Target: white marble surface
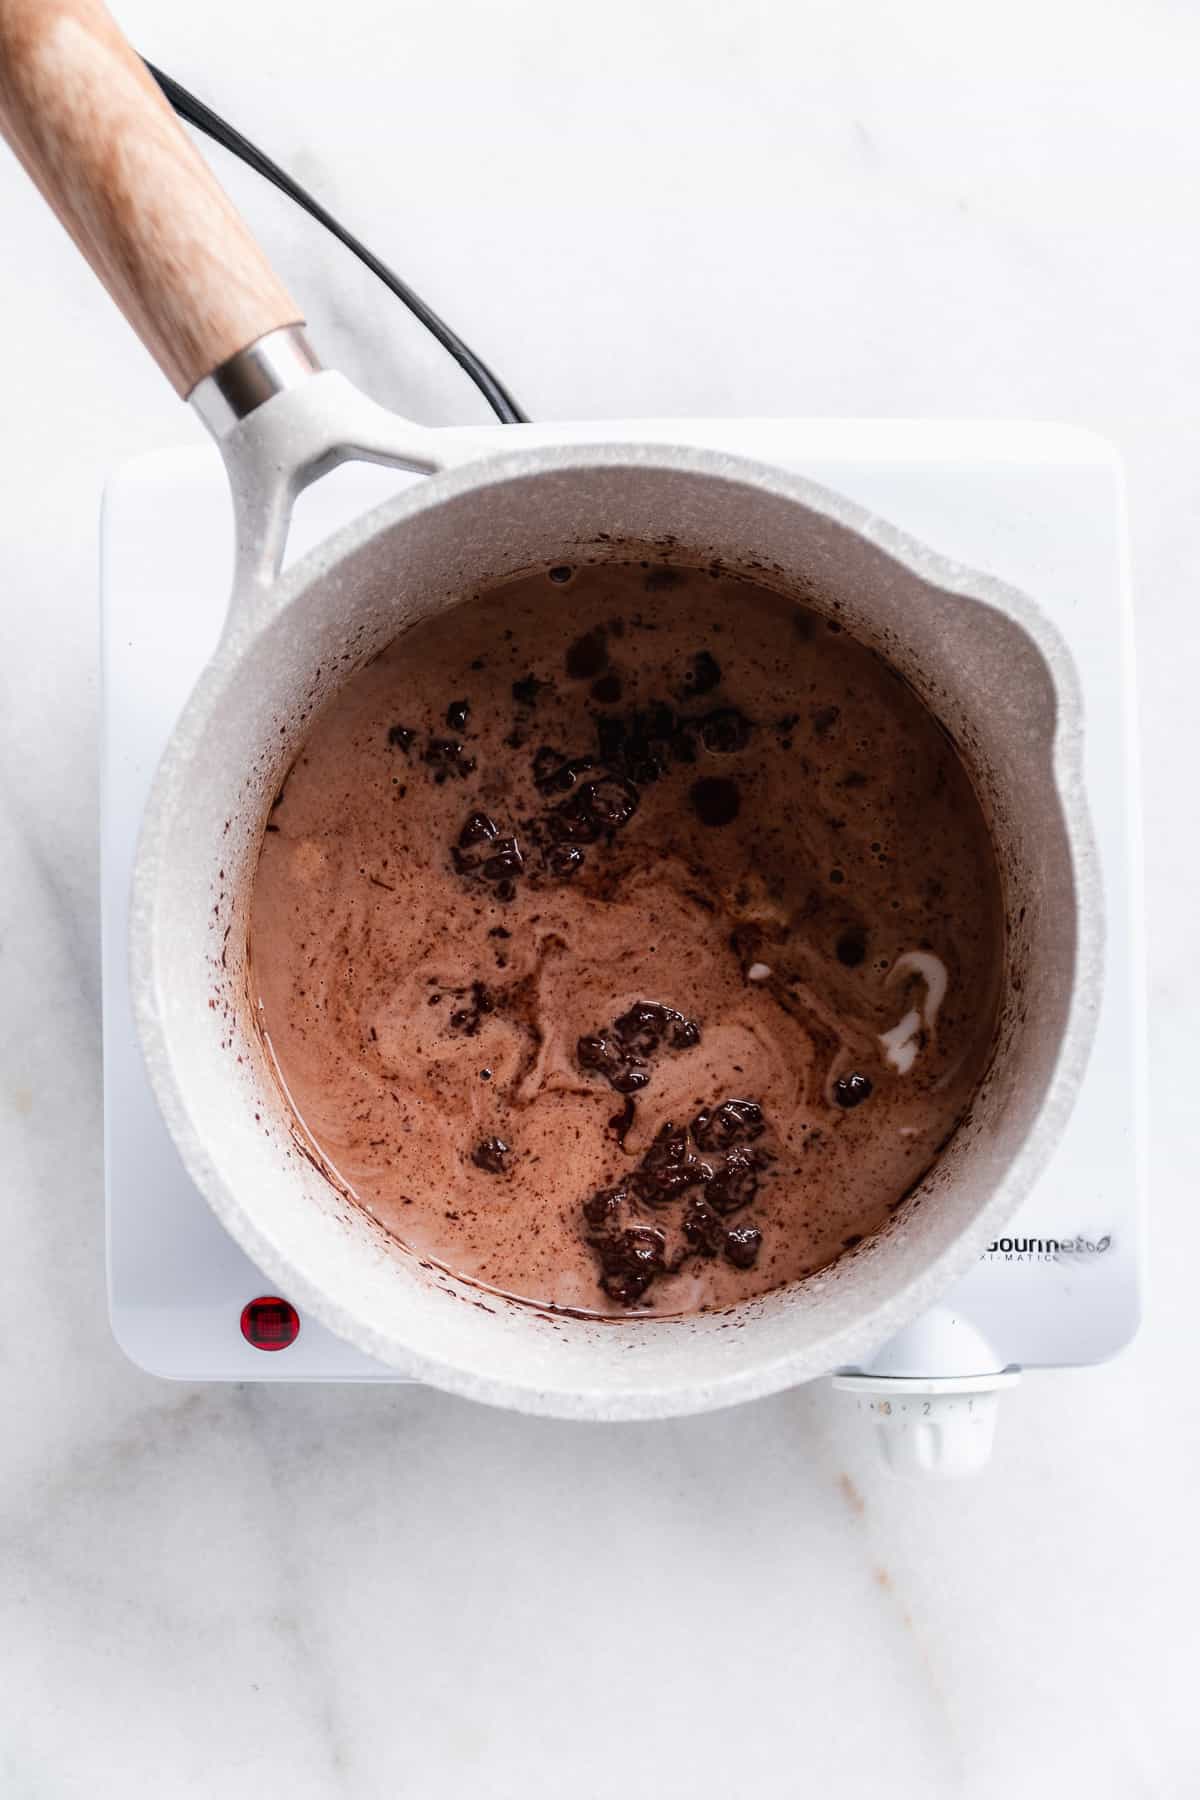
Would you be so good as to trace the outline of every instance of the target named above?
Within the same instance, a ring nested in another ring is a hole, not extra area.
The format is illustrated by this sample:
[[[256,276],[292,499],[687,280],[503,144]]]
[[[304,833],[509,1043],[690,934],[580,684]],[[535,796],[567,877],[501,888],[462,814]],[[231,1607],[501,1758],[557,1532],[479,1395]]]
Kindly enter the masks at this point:
[[[1152,1309],[1138,1343],[1110,1368],[1026,1381],[1007,1401],[995,1468],[972,1486],[907,1489],[878,1472],[823,1386],[698,1422],[606,1429],[522,1421],[419,1391],[175,1388],[134,1371],[109,1340],[103,1286],[96,900],[96,507],[104,471],[133,452],[197,434],[6,156],[0,159],[4,428],[0,441],[0,715],[3,1253],[0,1257],[0,1793],[8,1800],[89,1794],[442,1800],[442,1796],[771,1796],[1177,1800],[1200,1793],[1200,1576],[1195,1542],[1200,1423],[1189,1373],[1198,1351],[1195,1067],[1200,503],[1200,139],[1194,125],[1200,14],[1183,0],[1008,0],[1006,5],[640,0],[567,8],[541,0],[344,0],[334,13],[290,0],[216,0],[189,10],[126,0],[118,12],[141,48],[225,111],[323,195],[487,352],[534,415],[778,413],[1061,417],[1106,431],[1128,458],[1143,697],[1154,1092]],[[319,344],[376,395],[425,420],[470,421],[481,412],[466,382],[367,275],[251,176],[225,170],[254,225],[304,300]]]

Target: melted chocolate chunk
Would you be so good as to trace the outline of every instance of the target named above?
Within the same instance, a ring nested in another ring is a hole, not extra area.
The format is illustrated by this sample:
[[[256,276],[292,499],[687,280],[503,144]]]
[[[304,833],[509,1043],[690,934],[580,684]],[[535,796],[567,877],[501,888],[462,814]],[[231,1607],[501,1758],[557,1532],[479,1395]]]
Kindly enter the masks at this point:
[[[833,1091],[835,1101],[841,1107],[847,1109],[857,1106],[869,1098],[873,1091],[873,1085],[870,1079],[860,1073],[854,1072],[840,1077],[834,1082]]]
[[[625,1305],[636,1304],[653,1280],[665,1271],[665,1237],[661,1231],[648,1227],[637,1227],[623,1231],[616,1237],[603,1239],[598,1246],[601,1264],[601,1287],[609,1297]]]
[[[601,674],[608,664],[607,634],[601,625],[576,640],[568,649],[565,659],[566,674],[573,680],[589,680]]]
[[[700,1040],[699,1026],[674,1009],[657,1003],[637,1002],[614,1022],[614,1032],[630,1052],[644,1056],[652,1054],[665,1039],[671,1049],[680,1050],[694,1047]]]
[[[557,752],[544,746],[535,754],[533,771],[535,784],[543,794],[572,792],[584,778],[601,770],[603,766],[590,756],[584,755],[571,758],[560,757]]]
[[[475,770],[476,764],[475,759],[467,754],[462,743],[456,739],[435,738],[430,740],[423,754],[423,760],[434,772],[434,780],[439,784],[443,783],[450,774],[463,779]]]
[[[751,733],[750,723],[737,708],[720,708],[706,715],[700,722],[701,738],[706,748],[716,754],[733,754],[745,748],[749,741]]]
[[[458,847],[464,849],[496,839],[499,835],[499,826],[485,813],[478,811],[469,815],[461,828],[458,840]]]
[[[485,880],[499,883],[520,875],[524,868],[524,858],[516,837],[499,837],[494,841],[493,853],[484,860],[479,872]]]
[[[451,702],[446,710],[445,721],[448,729],[455,732],[459,732],[465,729],[470,711],[469,701],[464,699]]]
[[[599,1256],[601,1287],[609,1297],[631,1305],[659,1275],[677,1273],[690,1256],[715,1257],[722,1254],[736,1267],[750,1269],[763,1242],[761,1231],[753,1224],[726,1225],[729,1215],[750,1206],[756,1197],[761,1176],[773,1160],[764,1150],[750,1146],[767,1128],[759,1103],[737,1100],[702,1109],[689,1126],[662,1125],[635,1170],[616,1185],[595,1191],[582,1205],[588,1242]],[[662,1222],[649,1236],[661,1246],[660,1254],[641,1256],[630,1266],[627,1239],[647,1230],[636,1222],[647,1208]],[[631,1042],[644,1031],[656,1032],[664,1008],[641,1002],[624,1017]],[[606,1067],[613,1040],[600,1036],[579,1041],[583,1066]],[[632,1117],[633,1101],[608,1123],[623,1135]],[[615,1278],[632,1265],[639,1278],[629,1284]],[[673,1224],[669,1210],[681,1202]],[[668,1261],[667,1248],[673,1237],[675,1246]]]
[[[729,1149],[722,1166],[714,1174],[706,1189],[710,1205],[723,1215],[729,1215],[749,1205],[756,1197],[763,1160],[758,1153],[743,1144]]]
[[[645,1087],[649,1080],[648,1072],[625,1054],[621,1045],[606,1034],[582,1035],[576,1042],[576,1061],[583,1072],[602,1074],[616,1092],[629,1096]]]
[[[725,1150],[736,1144],[751,1142],[761,1136],[765,1128],[765,1121],[761,1107],[755,1102],[730,1098],[711,1109],[707,1108],[697,1114],[691,1125],[692,1134],[701,1148]]]
[[[625,748],[629,735],[629,728],[625,720],[619,717],[604,715],[595,720],[598,754],[605,764],[621,767],[624,760]]]
[[[726,1231],[717,1215],[709,1204],[706,1195],[694,1196],[688,1201],[682,1220],[683,1233],[690,1247],[698,1254],[708,1257],[717,1255],[722,1245]]]
[[[594,844],[602,835],[602,828],[588,807],[585,799],[578,795],[551,812],[546,822],[552,837],[556,842]]]
[[[535,706],[541,693],[551,687],[551,683],[540,680],[531,673],[512,683],[512,697],[520,706],[531,708]]]
[[[555,791],[554,785],[568,760],[560,751],[548,745],[542,745],[535,751],[532,766],[532,774],[535,785],[542,791]]]
[[[626,1183],[595,1191],[582,1207],[588,1229],[587,1242],[596,1254],[600,1270],[600,1286],[609,1297],[626,1306],[639,1300],[654,1279],[666,1271],[666,1235],[663,1230],[638,1219],[636,1197]]]
[[[399,724],[395,724],[388,730],[388,745],[407,753],[411,747],[417,735],[416,730]]]
[[[469,990],[469,1005],[451,1011],[448,1022],[450,1029],[469,1037],[478,1035],[484,1018],[495,1010],[494,1001],[483,981],[475,980]],[[456,997],[463,998],[463,990],[455,990]]]
[[[585,852],[576,845],[568,843],[556,843],[548,846],[542,852],[543,865],[550,876],[557,880],[568,879],[577,873],[586,861]]]
[[[617,1143],[623,1148],[627,1136],[636,1116],[636,1106],[632,1095],[626,1097],[620,1112],[611,1116],[607,1123]]]
[[[590,688],[591,697],[601,704],[616,704],[621,698],[623,688],[620,676],[611,671],[597,678]]]
[[[665,1205],[690,1188],[713,1180],[713,1167],[696,1156],[686,1127],[678,1128],[669,1122],[662,1126],[646,1152],[632,1183],[639,1198],[652,1208]]]
[[[472,1152],[472,1160],[478,1167],[491,1174],[500,1175],[506,1173],[508,1169],[507,1158],[510,1153],[510,1146],[499,1137],[490,1137],[480,1142]]]
[[[818,736],[822,737],[826,735],[837,722],[840,717],[840,708],[836,705],[829,705],[816,709],[812,715],[813,728]]]
[[[678,718],[670,707],[659,701],[623,716],[601,715],[595,719],[598,758],[605,766],[640,787],[652,784],[664,776],[675,762],[694,762],[695,746],[690,723]]]
[[[847,967],[857,967],[864,961],[866,953],[866,933],[860,928],[849,928],[840,935],[836,944],[836,954],[840,963]]]
[[[701,1041],[700,1026],[674,1009],[658,1003],[640,1001],[601,1032],[580,1037],[576,1046],[576,1060],[582,1071],[601,1074],[618,1093],[628,1096],[638,1092],[648,1084],[650,1077],[647,1064],[663,1046],[677,1052],[692,1048]]]
[[[488,814],[478,811],[469,815],[461,828],[457,842],[451,849],[451,859],[457,873],[465,877],[476,877],[492,885],[496,897],[505,901],[515,898],[515,881],[525,870],[525,856],[516,835],[502,835],[499,825]]]
[[[740,794],[735,782],[725,778],[703,778],[693,783],[689,795],[689,801],[699,821],[707,827],[719,828],[729,824],[737,817],[740,810]]]
[[[694,654],[677,691],[680,698],[702,697],[712,692],[720,683],[722,674],[721,667],[709,650],[703,650]]]
[[[616,776],[603,776],[598,779],[584,781],[569,798],[551,812],[548,823],[552,836],[560,842],[595,843],[603,834],[615,832],[627,824],[637,810],[639,795],[632,783]]]
[[[633,1198],[628,1189],[622,1184],[610,1188],[598,1190],[584,1202],[582,1210],[587,1223],[597,1229],[622,1217],[630,1210],[633,1204]]]
[[[728,1261],[740,1270],[747,1270],[755,1264],[762,1242],[762,1234],[755,1226],[742,1224],[731,1228],[726,1232],[724,1240],[724,1253]]]
[[[631,783],[615,776],[587,783],[580,798],[605,830],[620,830],[632,817],[639,803],[639,795]]]

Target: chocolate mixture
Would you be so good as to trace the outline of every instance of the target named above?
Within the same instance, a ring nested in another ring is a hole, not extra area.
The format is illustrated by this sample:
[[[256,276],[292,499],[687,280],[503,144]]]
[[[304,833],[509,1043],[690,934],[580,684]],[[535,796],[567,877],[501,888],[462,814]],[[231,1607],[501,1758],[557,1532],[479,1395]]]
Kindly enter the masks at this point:
[[[407,633],[350,682],[319,719],[271,814],[252,895],[251,990],[264,1034],[305,1134],[361,1204],[406,1245],[470,1279],[535,1302],[599,1312],[678,1312],[727,1303],[805,1276],[876,1230],[928,1167],[968,1106],[989,1059],[1004,943],[998,873],[979,802],[948,738],[894,670],[838,627],[766,590],[719,574],[638,564],[559,568],[504,584]]]

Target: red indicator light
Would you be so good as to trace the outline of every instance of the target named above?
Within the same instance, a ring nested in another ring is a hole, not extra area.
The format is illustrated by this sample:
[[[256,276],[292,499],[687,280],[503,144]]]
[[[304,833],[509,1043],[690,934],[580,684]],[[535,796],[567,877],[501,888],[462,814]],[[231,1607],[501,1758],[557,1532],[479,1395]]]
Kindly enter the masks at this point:
[[[279,1297],[267,1296],[251,1300],[244,1308],[241,1315],[241,1331],[247,1342],[257,1349],[265,1351],[279,1351],[291,1345],[298,1336],[300,1328],[299,1315],[290,1303]]]

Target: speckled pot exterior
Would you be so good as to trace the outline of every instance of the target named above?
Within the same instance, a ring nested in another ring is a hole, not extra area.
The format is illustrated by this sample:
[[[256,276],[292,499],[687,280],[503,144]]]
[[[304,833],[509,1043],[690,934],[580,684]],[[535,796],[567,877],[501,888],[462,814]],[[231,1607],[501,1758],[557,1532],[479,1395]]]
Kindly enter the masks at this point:
[[[435,470],[444,454],[433,435],[394,419],[325,373],[254,412],[224,445],[239,519],[239,572],[225,634],[180,720],[154,783],[135,874],[131,954],[135,1013],[155,1094],[189,1173],[233,1238],[299,1307],[401,1374],[486,1402],[572,1418],[641,1419],[691,1413],[770,1393],[857,1361],[936,1300],[1004,1226],[1053,1151],[1084,1071],[1100,1000],[1101,886],[1081,781],[1081,705],[1070,655],[1030,598],[943,559],[837,495],[779,469],[705,450],[614,443],[505,450],[456,438],[455,463],[349,526],[279,578],[275,574],[294,492],[350,454]],[[247,1011],[245,949],[248,893],[268,806],[316,711],[386,641],[479,585],[537,565],[622,554],[630,545],[685,563],[719,560],[830,615],[892,659],[955,737],[989,815],[1001,863],[1009,924],[1008,976],[994,1061],[971,1113],[936,1166],[884,1231],[811,1280],[720,1314],[672,1320],[587,1321],[522,1306],[459,1281],[396,1245],[326,1180],[298,1146]]]

